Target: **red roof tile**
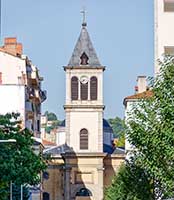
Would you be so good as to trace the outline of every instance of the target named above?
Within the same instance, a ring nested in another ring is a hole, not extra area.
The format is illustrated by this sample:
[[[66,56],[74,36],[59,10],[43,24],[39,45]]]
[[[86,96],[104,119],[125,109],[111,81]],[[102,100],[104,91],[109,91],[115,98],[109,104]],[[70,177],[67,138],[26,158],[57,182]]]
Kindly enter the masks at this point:
[[[53,142],[46,140],[42,139],[42,144],[45,146],[54,146],[57,145]]]
[[[126,105],[127,101],[132,100],[140,99],[152,97],[153,95],[153,94],[152,90],[147,90],[147,91],[140,93],[135,94],[130,96],[125,97],[123,103],[125,105]]]

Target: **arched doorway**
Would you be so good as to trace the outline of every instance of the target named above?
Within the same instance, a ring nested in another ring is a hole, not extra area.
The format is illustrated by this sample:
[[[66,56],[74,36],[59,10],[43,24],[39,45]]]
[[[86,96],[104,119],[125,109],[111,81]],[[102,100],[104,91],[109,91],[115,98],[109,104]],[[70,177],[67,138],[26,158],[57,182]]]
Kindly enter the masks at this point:
[[[92,197],[92,193],[89,189],[85,188],[80,188],[78,192],[76,194],[76,200],[92,200],[93,198]]]

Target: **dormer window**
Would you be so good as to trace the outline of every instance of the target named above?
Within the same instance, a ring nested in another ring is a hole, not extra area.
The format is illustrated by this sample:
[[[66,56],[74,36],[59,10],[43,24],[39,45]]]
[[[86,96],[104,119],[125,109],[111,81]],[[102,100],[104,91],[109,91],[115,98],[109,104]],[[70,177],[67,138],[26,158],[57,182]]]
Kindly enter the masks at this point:
[[[81,63],[79,64],[83,65],[87,65],[88,63],[88,59],[89,59],[85,52],[84,51],[80,58],[81,59]]]

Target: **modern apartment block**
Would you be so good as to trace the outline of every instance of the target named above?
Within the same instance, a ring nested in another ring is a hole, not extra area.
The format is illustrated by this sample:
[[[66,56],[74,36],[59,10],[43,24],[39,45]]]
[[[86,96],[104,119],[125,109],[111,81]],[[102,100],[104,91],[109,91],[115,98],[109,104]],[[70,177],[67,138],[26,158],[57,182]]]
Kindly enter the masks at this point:
[[[0,114],[4,114],[14,112],[20,113],[20,118],[22,123],[22,127],[27,127],[33,132],[36,137],[40,137],[40,127],[41,107],[41,103],[46,100],[46,91],[41,90],[41,83],[44,79],[39,75],[38,68],[32,64],[31,60],[25,55],[23,55],[22,44],[18,43],[16,38],[5,38],[4,45],[0,47],[0,97],[1,101],[0,106]]]
[[[154,32],[155,36],[155,76],[159,71],[159,66],[157,60],[162,57],[162,55],[166,54],[169,55],[174,55],[174,11],[174,0],[154,0],[155,18],[155,28]]]

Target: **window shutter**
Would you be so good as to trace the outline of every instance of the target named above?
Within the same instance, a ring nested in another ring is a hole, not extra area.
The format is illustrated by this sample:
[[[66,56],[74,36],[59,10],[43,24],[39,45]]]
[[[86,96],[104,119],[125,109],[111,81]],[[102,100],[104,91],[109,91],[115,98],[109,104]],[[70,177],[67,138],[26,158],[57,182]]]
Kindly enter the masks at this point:
[[[85,84],[81,83],[81,100],[88,100],[88,83]]]
[[[95,77],[91,77],[90,82],[90,99],[93,100],[97,100],[97,96],[98,90],[97,92],[98,87],[97,78]]]
[[[71,99],[74,100],[78,100],[78,78],[74,76],[73,78],[72,76],[71,83]]]
[[[167,12],[174,12],[174,0],[164,0],[164,11]]]
[[[80,132],[80,149],[84,150],[87,149],[88,149],[88,133],[87,129],[82,129]]]

